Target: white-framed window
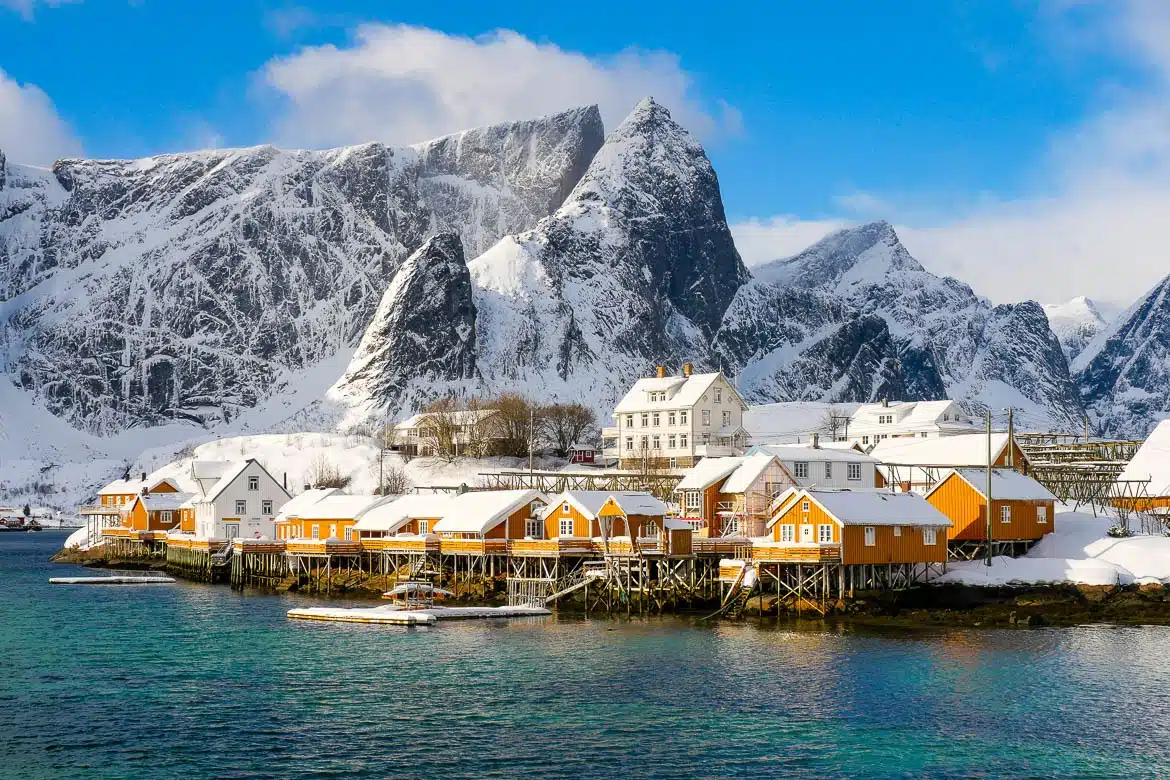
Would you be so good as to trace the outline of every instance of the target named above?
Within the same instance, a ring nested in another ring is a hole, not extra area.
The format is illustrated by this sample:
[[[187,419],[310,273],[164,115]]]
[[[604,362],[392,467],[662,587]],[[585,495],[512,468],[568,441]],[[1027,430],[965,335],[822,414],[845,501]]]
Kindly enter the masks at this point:
[[[168,510],[161,511],[161,521],[166,524],[169,524],[173,522],[173,515],[172,511]]]
[[[634,427],[634,418],[633,414],[627,414],[625,417],[626,427]]]
[[[825,461],[824,466],[824,473],[825,479],[832,479],[833,473],[833,465],[831,461]]]
[[[714,389],[714,403],[722,403],[722,390],[719,386]]]
[[[830,543],[833,541],[832,524],[820,524],[818,527],[818,543]]]
[[[1038,524],[1047,524],[1047,506],[1038,506],[1036,509],[1036,520]]]
[[[920,433],[920,437],[923,438],[928,438],[928,432],[924,431]]]
[[[1000,510],[1001,520],[1002,523],[1010,523],[1012,519],[1011,509],[1010,505],[1003,505]]]
[[[564,537],[569,537],[573,536],[574,526],[573,518],[561,518],[559,521],[559,536]]]
[[[346,527],[344,530],[344,536],[345,540],[351,540],[353,535],[353,527]]]
[[[688,447],[688,434],[680,434],[679,439],[679,446],[684,449]]]
[[[642,450],[648,449],[649,445],[649,440],[648,436],[642,436],[640,442]]]
[[[542,525],[539,518],[532,517],[525,519],[525,536],[537,539],[542,538]]]
[[[311,539],[320,539],[320,527],[317,525],[313,525],[311,532]]]
[[[868,526],[864,528],[864,542],[865,546],[876,546],[876,528],[872,526]]]
[[[943,418],[944,421],[949,421],[950,417],[949,413],[944,413]]]
[[[782,524],[780,531],[780,541],[791,543],[795,542],[795,525],[791,524]]]
[[[859,481],[861,478],[861,464],[857,463],[849,463],[847,469],[847,478],[851,481]]]
[[[231,523],[229,524],[225,524],[225,538],[232,539],[239,537],[239,529],[240,527],[238,523]]]
[[[429,519],[419,519],[418,522],[418,535],[425,535],[429,534]],[[527,522],[530,522],[534,519],[529,518]]]
[[[626,446],[627,451],[633,451],[634,447],[634,439],[631,435],[625,438]]]
[[[893,528],[893,537],[901,537],[901,526],[895,525]]]
[[[652,415],[652,427],[660,427],[660,413],[654,412]]]
[[[925,527],[922,529],[923,539],[923,545],[932,546],[937,543],[937,538],[936,529],[931,527]]]
[[[699,509],[701,506],[701,491],[685,491],[685,497],[686,507],[689,509]]]
[[[262,500],[262,514],[264,515],[271,516],[273,513],[273,500]]]
[[[247,501],[244,499],[239,499],[235,501],[235,510],[236,514],[241,515],[247,514]]]
[[[710,426],[711,422],[711,414],[710,410],[703,409],[701,413],[702,417],[701,416],[703,426]]]
[[[679,414],[680,418],[680,425],[688,425],[688,412],[685,410],[680,410]]]
[[[803,501],[801,506],[802,512],[807,513],[810,511],[810,502],[806,500]]]
[[[793,474],[798,479],[807,479],[809,472],[809,466],[808,462],[794,462],[793,467]]]
[[[668,466],[670,469],[674,469],[678,467],[678,463],[677,458],[671,457],[668,462]]]
[[[677,439],[676,435],[672,434],[667,436],[668,445],[668,449],[676,449]]]
[[[642,428],[648,427],[649,423],[649,413],[641,413],[641,418],[640,422]]]
[[[652,450],[661,450],[661,439],[660,435],[655,434],[652,438]]]
[[[562,514],[567,515],[571,515],[571,506],[568,501],[562,504]]]
[[[867,445],[869,444],[869,436],[867,435],[863,435],[862,438],[862,444]]]
[[[729,426],[731,423],[731,412],[725,409],[722,413],[722,426]]]
[[[259,491],[259,476],[248,476],[248,491]]]
[[[677,417],[675,412],[669,412],[667,418],[669,426],[675,426],[676,424]]]

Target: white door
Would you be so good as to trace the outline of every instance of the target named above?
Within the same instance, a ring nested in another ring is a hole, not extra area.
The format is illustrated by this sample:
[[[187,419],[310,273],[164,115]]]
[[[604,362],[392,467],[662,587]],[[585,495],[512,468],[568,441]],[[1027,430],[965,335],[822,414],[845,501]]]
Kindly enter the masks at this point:
[[[238,523],[229,523],[225,525],[225,537],[228,539],[233,539],[239,537],[239,529],[240,527]]]
[[[801,525],[801,543],[805,542],[810,543],[814,541],[814,530],[812,524]]]

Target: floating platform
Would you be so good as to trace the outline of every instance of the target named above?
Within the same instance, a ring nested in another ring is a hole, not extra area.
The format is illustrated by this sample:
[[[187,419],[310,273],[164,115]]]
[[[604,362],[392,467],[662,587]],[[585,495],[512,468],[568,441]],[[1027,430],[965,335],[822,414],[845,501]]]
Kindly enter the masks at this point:
[[[50,584],[78,585],[117,585],[172,584],[176,582],[175,578],[160,576],[101,576],[97,577],[57,577],[48,579]]]
[[[410,625],[431,625],[441,620],[459,620],[541,616],[550,615],[551,611],[542,607],[522,606],[478,607],[430,607],[423,609],[405,609],[398,606],[389,605],[367,608],[336,608],[318,607],[293,609],[288,611],[287,616],[292,619],[375,624]]]

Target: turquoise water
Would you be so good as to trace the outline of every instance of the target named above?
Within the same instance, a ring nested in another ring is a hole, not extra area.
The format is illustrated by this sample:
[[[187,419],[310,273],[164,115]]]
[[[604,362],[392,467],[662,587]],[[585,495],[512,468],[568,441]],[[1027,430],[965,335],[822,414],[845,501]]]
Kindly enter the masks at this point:
[[[83,570],[46,563],[64,534],[0,534],[0,777],[508,777],[981,776],[1150,776],[1169,775],[1170,629],[1106,628],[875,634],[748,625],[698,626],[675,620],[603,621],[535,619],[411,628],[290,622],[284,612],[307,598],[236,594],[222,586],[50,587],[46,579]]]

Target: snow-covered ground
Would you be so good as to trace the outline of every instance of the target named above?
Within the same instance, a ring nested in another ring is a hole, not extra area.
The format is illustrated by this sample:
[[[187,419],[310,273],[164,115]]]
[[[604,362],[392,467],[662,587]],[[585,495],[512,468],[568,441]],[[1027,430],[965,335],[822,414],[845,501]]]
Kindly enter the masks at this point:
[[[1021,584],[1070,583],[1088,585],[1120,585],[1154,583],[1170,583],[1170,536],[1133,536],[1126,538],[1112,538],[1106,534],[1117,518],[1107,514],[1096,517],[1086,512],[1061,511],[1069,509],[1058,505],[1053,532],[1040,541],[1028,554],[1020,558],[996,557],[989,568],[983,561],[953,563],[948,566],[948,572],[933,582],[991,586]]]

